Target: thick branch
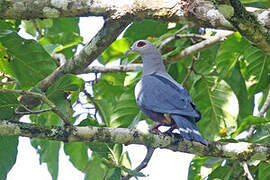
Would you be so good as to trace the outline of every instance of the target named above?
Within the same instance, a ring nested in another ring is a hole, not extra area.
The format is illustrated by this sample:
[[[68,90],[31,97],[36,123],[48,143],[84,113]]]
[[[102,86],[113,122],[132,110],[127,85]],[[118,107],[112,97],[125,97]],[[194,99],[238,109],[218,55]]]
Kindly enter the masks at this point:
[[[129,23],[128,22],[124,22],[117,20],[113,21],[105,22],[104,26],[80,52],[79,54],[74,56],[68,61],[63,65],[58,68],[51,74],[43,80],[38,83],[37,86],[39,88],[43,91],[46,91],[48,87],[59,79],[59,78],[65,74],[69,73],[73,73],[77,74],[81,72],[103,52],[119,35]]]
[[[230,0],[230,6],[226,7],[229,9],[231,7],[233,8],[232,13],[226,16],[226,19],[244,36],[249,40],[256,46],[261,49],[268,54],[270,54],[270,36],[269,34],[263,25],[265,25],[269,22],[260,22],[266,17],[261,15],[257,17],[256,17],[251,13],[249,13],[241,3],[239,0]],[[267,19],[269,18],[269,11],[267,14],[268,18]]]
[[[214,6],[211,2],[199,0],[194,1],[176,0],[155,0],[149,1],[145,0],[113,1],[88,0],[66,1],[34,0],[18,0],[16,1],[1,1],[0,6],[0,19],[23,19],[46,18],[71,17],[80,16],[103,16],[107,18],[119,18],[123,16],[129,15],[132,20],[150,19],[151,18],[162,19],[166,21],[172,21],[184,24],[188,23],[197,24],[201,26],[232,28],[232,26]],[[261,24],[269,24],[267,18],[260,18],[260,21],[266,21]],[[265,12],[260,9],[260,13],[255,13],[259,15]]]
[[[14,121],[0,120],[0,135],[9,136],[23,136],[27,137],[45,139],[69,142],[107,142],[118,143],[127,145],[132,144],[140,144],[155,148],[164,148],[176,151],[190,153],[202,156],[208,156],[239,160],[243,161],[252,160],[270,160],[269,151],[270,153],[270,145],[265,145],[242,142],[236,143],[218,142],[208,141],[209,146],[208,147],[196,142],[192,142],[178,137],[174,137],[163,135],[158,135],[147,132],[143,132],[135,129],[121,128],[91,127],[93,126],[81,127],[76,126],[58,127],[47,127],[34,124],[25,123]]]

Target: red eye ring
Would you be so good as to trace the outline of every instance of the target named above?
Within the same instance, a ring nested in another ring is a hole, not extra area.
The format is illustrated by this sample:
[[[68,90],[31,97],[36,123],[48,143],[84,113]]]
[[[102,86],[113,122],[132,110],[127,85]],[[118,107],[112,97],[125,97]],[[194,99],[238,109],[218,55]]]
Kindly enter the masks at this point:
[[[142,41],[140,41],[137,43],[137,47],[142,47],[146,45],[146,43]]]

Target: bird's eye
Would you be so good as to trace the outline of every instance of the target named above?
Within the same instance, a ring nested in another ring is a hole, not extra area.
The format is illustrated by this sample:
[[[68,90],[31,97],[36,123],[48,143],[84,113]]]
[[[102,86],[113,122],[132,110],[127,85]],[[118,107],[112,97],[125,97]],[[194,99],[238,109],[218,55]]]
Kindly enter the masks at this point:
[[[137,47],[142,47],[146,45],[146,43],[142,41],[140,41],[137,43]]]

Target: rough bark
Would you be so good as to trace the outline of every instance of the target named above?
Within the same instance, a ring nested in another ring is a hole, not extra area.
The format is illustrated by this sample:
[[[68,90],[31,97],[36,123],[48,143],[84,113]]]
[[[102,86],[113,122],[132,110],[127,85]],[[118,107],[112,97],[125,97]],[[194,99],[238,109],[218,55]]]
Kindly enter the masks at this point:
[[[189,141],[177,136],[173,137],[165,135],[158,135],[147,132],[143,132],[135,129],[121,128],[94,127],[92,126],[80,127],[76,126],[56,127],[47,127],[34,124],[3,120],[0,120],[0,135],[9,136],[23,136],[32,138],[36,138],[60,141],[69,142],[103,142],[118,143],[127,145],[132,144],[138,144],[145,145],[149,147],[169,149],[175,151],[189,153],[201,156],[209,156],[230,159],[236,159],[241,161],[254,160],[270,160],[269,151],[270,153],[270,145],[255,144],[243,142],[235,143],[220,142],[208,141],[208,147],[196,142]]]

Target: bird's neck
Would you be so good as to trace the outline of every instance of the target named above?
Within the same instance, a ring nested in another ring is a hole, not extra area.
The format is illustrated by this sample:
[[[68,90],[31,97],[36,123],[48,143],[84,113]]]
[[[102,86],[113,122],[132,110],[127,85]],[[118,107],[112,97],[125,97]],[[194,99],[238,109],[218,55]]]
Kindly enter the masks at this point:
[[[150,54],[146,54],[142,55],[143,67],[142,74],[143,76],[155,73],[161,74],[165,74],[167,73],[164,65],[162,61],[160,53],[148,53]]]

